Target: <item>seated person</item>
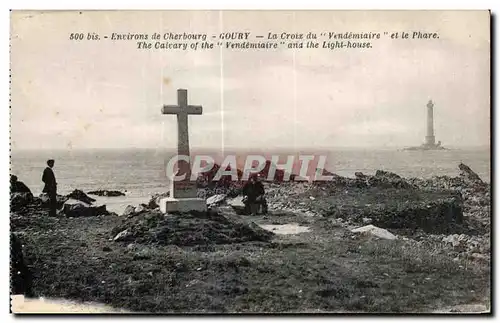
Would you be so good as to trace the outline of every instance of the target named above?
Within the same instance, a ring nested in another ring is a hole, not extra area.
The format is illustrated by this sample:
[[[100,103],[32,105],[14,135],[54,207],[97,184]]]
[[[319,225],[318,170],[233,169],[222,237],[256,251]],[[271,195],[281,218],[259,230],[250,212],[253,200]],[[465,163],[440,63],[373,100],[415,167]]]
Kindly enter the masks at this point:
[[[245,213],[249,214],[256,215],[258,210],[259,206],[262,206],[262,213],[267,214],[267,202],[265,198],[265,192],[264,187],[258,175],[251,175],[249,182],[247,182],[243,188],[243,193],[244,197],[243,201],[245,205]]]

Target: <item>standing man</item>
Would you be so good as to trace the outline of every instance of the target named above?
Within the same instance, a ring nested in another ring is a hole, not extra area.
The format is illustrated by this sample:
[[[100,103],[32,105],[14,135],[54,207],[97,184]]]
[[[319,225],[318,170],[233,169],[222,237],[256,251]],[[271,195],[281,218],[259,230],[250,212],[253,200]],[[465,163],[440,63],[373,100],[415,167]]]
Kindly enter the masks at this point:
[[[56,216],[57,202],[57,185],[54,173],[52,169],[54,165],[54,161],[55,160],[51,159],[47,161],[48,168],[47,166],[44,171],[42,176],[42,180],[45,185],[42,192],[47,193],[49,197],[50,202],[49,203],[50,207],[49,216]]]

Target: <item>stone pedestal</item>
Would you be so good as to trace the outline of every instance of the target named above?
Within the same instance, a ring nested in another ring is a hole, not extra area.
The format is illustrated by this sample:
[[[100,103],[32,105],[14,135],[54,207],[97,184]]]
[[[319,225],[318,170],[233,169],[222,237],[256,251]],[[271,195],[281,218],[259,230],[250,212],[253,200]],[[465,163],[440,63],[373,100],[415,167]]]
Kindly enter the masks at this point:
[[[207,204],[205,199],[197,197],[196,183],[188,181],[183,181],[179,182],[173,181],[170,184],[170,188],[171,196],[161,199],[159,204],[161,213],[168,213],[177,212],[184,213],[192,211],[201,211],[199,212],[207,211]],[[190,167],[187,164],[186,167]]]
[[[159,203],[161,213],[170,213],[177,212],[184,213],[192,211],[197,211],[202,212],[207,211],[207,207],[206,200],[201,198],[175,198],[167,197],[161,199]]]

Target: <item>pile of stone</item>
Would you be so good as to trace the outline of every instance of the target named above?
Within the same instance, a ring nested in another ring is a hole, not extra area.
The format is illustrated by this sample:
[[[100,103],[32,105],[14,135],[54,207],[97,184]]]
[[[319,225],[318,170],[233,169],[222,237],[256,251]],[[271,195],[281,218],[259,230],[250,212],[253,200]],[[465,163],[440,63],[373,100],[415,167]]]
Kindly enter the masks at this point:
[[[466,165],[462,163],[459,164],[460,176],[458,177],[442,176],[435,176],[426,179],[416,178],[408,179],[413,185],[423,190],[452,190],[461,192],[465,200],[475,197],[485,204],[489,204],[490,190],[490,185],[481,180],[479,176]]]
[[[475,235],[461,234],[455,233],[457,234],[445,235],[423,235],[411,240],[420,245],[425,245],[435,250],[437,245],[441,251],[454,257],[471,259],[476,260],[483,260],[488,261],[491,257],[490,245],[491,241],[489,235]]]
[[[436,176],[429,179],[422,179],[414,178],[409,180],[421,190],[434,191],[445,189],[455,191],[461,194],[463,201],[464,218],[469,227],[476,229],[479,232],[485,232],[489,230],[491,217],[491,188],[489,184],[481,180],[479,176],[463,163],[459,164],[460,176],[456,177],[442,176]]]
[[[380,170],[373,175],[368,175],[358,172],[351,178],[334,175],[332,181],[309,183],[284,183],[275,187],[270,185],[267,192],[269,207],[273,210],[309,212],[323,216],[343,218],[348,223],[355,225],[371,223],[384,228],[402,228],[415,229],[422,228],[428,232],[448,234],[466,232],[473,234],[485,233],[489,229],[491,213],[490,207],[491,199],[490,185],[484,182],[467,165],[459,164],[460,177],[438,176],[427,179],[410,178],[406,179],[394,173]]]
[[[463,215],[460,197],[451,195],[439,197],[424,197],[422,201],[417,198],[407,198],[400,196],[380,195],[380,203],[371,205],[345,204],[339,203],[334,207],[330,207],[327,213],[335,217],[339,217],[352,223],[365,223],[369,222],[375,225],[383,228],[400,229],[421,229],[427,232],[436,232],[443,233],[454,232],[459,228],[463,221]],[[401,198],[402,200],[395,203],[390,203],[390,198]]]
[[[251,224],[250,225],[216,212],[193,212],[189,213],[168,215],[166,216],[157,210],[144,210],[139,213],[131,213],[133,215],[123,219],[123,223],[114,228],[111,233],[111,237],[114,241],[131,243],[186,246],[218,244],[229,244],[256,241],[267,242],[273,237],[273,233],[263,229],[257,225]]]
[[[377,170],[374,175],[367,175],[360,172],[355,172],[355,178],[340,176],[330,172],[323,172],[333,177],[331,181],[315,182],[314,186],[332,189],[367,188],[371,187],[390,188],[401,188],[406,189],[415,188],[417,187],[397,174],[382,170]]]
[[[422,229],[427,232],[444,233],[453,233],[462,225],[463,219],[462,201],[460,195],[453,191],[423,192],[413,188],[396,188],[392,186],[386,187],[375,186],[371,187],[345,187],[341,189],[333,184],[314,184],[310,186],[303,184],[298,186],[296,192],[287,189],[283,192],[279,189],[271,189],[268,195],[268,203],[271,210],[287,211],[341,219],[352,225],[372,224],[382,228],[398,229],[402,228],[413,229]]]

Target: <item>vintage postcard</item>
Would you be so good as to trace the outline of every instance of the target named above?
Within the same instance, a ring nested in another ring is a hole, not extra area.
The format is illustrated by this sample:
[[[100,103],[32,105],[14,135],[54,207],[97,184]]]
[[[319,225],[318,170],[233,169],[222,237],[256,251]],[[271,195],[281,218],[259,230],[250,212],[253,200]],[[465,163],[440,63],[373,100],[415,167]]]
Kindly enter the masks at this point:
[[[15,11],[11,11],[11,167],[10,171],[11,313],[308,313],[372,313],[491,313],[491,276],[490,11],[244,11],[194,10],[165,11]]]

